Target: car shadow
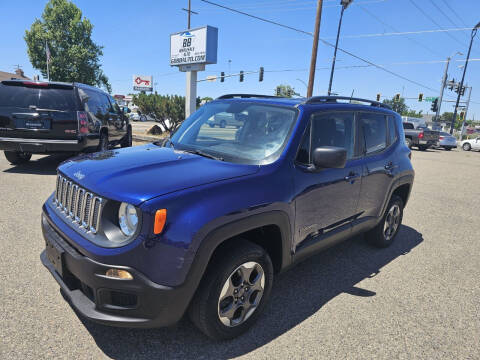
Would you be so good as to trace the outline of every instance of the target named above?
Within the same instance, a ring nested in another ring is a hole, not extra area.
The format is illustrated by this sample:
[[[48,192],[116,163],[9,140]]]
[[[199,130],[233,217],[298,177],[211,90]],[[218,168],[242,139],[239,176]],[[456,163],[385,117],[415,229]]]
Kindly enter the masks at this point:
[[[25,164],[15,165],[11,165],[13,166],[2,171],[8,173],[30,174],[35,175],[54,175],[57,173],[56,169],[62,162],[76,155],[73,154],[56,154],[52,155],[44,156],[40,158],[31,160]]]
[[[423,241],[422,234],[407,226],[402,226],[394,243],[389,248],[380,249],[369,246],[360,235],[308,259],[276,278],[269,303],[259,321],[247,332],[238,338],[224,342],[216,342],[203,335],[186,317],[173,327],[156,329],[131,329],[110,327],[96,324],[77,314],[101,350],[109,357],[116,359],[180,358],[185,359],[226,359],[246,354],[274,340],[322,309],[321,307],[340,294],[345,293],[355,296],[365,297],[376,296],[375,292],[355,286],[363,280],[378,275],[382,268],[400,256],[406,255]]]

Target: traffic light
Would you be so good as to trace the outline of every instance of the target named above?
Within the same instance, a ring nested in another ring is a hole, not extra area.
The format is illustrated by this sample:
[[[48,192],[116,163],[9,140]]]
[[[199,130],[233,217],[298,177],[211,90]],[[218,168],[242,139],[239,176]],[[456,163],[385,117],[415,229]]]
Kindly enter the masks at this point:
[[[466,87],[465,86],[463,87],[462,88],[460,92],[461,96],[464,96]]]
[[[431,108],[432,112],[435,112],[436,113],[438,109],[438,98],[434,98],[436,99],[432,102]]]
[[[420,93],[418,97],[418,101],[421,102],[423,101],[423,98],[424,94],[422,93]]]
[[[376,96],[376,101],[379,102],[381,98],[381,94],[379,92]]]
[[[264,67],[260,67],[259,76],[259,82],[262,82],[264,77]]]
[[[400,100],[400,93],[397,93],[394,97],[394,102],[399,102]]]
[[[454,90],[457,94],[459,91],[459,84],[455,84],[454,86]]]
[[[221,74],[220,81],[223,82],[224,82],[225,78],[225,72],[221,72]]]
[[[277,96],[281,96],[281,90],[279,86],[278,86],[275,91],[275,95]]]
[[[242,82],[244,81],[244,71],[240,71],[239,81]]]
[[[465,119],[465,113],[466,112],[462,111],[460,113],[460,120],[463,122]]]

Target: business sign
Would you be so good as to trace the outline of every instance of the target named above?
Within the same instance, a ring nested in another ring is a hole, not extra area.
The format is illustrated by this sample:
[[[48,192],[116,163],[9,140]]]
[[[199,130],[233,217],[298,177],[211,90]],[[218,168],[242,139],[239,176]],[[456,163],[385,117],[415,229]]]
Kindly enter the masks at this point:
[[[170,42],[170,66],[179,66],[197,64],[217,64],[218,29],[210,26],[205,26],[205,27],[179,32],[171,35]]]
[[[152,91],[153,89],[153,81],[152,76],[137,75],[133,75],[133,89],[137,91]]]

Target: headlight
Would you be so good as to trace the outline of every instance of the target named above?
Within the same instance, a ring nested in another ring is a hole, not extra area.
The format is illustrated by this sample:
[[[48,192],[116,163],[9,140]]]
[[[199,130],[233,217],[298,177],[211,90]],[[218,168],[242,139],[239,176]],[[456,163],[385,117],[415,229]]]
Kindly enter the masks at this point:
[[[121,230],[125,236],[130,237],[136,232],[138,224],[138,217],[136,208],[133,205],[125,203],[121,203],[118,214],[119,223]]]

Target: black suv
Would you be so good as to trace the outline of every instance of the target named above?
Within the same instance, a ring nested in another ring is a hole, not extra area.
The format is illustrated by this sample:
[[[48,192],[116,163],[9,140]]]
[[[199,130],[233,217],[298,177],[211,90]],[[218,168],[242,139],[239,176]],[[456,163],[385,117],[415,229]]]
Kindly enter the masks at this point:
[[[29,161],[32,154],[43,154],[61,152],[78,152],[93,148],[100,151],[105,150],[111,145],[119,144],[123,147],[131,147],[132,139],[131,126],[127,118],[112,97],[98,88],[78,83],[42,82],[12,80],[0,82],[0,150],[4,150],[7,160],[14,164],[19,164]]]

